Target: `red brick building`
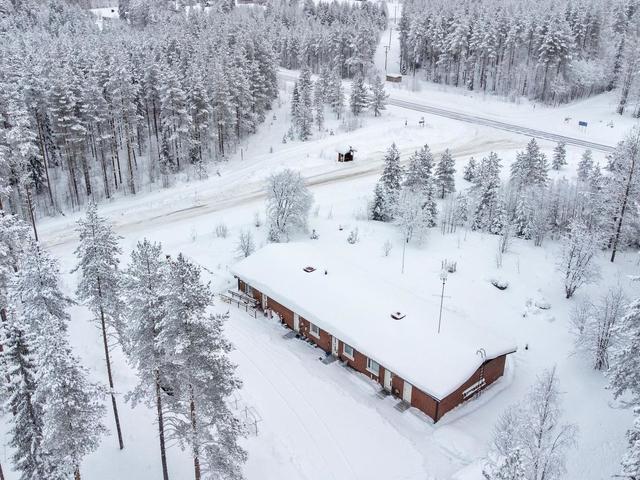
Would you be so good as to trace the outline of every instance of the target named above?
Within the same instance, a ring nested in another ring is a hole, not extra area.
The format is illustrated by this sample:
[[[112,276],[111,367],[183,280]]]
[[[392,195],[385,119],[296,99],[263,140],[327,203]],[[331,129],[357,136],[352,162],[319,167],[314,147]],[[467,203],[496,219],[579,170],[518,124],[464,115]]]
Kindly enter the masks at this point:
[[[437,334],[438,304],[411,294],[404,289],[384,281],[377,281],[371,273],[349,264],[348,259],[328,258],[318,250],[306,244],[270,244],[239,263],[234,270],[239,289],[257,300],[263,310],[276,313],[284,324],[319,347],[380,384],[381,388],[422,411],[436,422],[445,414],[493,383],[503,375],[507,355],[516,350],[513,344],[468,319],[447,311],[443,314],[446,321],[441,333]]]

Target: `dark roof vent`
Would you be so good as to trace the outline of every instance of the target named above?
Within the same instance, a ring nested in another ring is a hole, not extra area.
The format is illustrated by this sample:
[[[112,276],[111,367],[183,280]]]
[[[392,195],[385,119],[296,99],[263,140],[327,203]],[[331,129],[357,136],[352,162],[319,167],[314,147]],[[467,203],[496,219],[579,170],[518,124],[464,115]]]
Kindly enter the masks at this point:
[[[303,269],[304,272],[309,273],[314,272],[316,270],[315,268],[311,266],[308,266]]]
[[[405,318],[406,315],[400,312],[393,312],[391,315],[392,318],[396,320],[400,320],[404,318]]]

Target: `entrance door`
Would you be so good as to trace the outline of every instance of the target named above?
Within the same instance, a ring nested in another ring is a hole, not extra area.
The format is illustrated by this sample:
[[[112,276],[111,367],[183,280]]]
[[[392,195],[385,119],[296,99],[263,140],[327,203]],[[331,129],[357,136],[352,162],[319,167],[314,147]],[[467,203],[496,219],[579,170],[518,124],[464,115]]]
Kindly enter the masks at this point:
[[[332,339],[332,355],[336,356],[337,358],[339,351],[339,342],[337,338],[333,336]]]
[[[294,326],[294,330],[297,332],[299,332],[299,315],[296,313],[293,314]]]
[[[385,369],[384,378],[384,389],[390,392],[392,391],[392,374],[389,369]]]
[[[403,395],[403,400],[408,403],[411,404],[412,390],[412,385],[406,381],[404,382]]]
[[[263,292],[262,297],[262,307],[263,311],[266,311],[268,307],[268,297]]]

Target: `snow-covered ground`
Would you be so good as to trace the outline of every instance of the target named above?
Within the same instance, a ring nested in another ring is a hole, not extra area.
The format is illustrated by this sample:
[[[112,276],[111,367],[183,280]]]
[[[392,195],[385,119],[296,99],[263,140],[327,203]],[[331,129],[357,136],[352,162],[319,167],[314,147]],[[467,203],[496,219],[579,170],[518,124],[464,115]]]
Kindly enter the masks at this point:
[[[477,399],[448,414],[435,426],[421,413],[411,410],[402,414],[393,408],[394,401],[376,398],[376,386],[368,380],[335,364],[327,366],[318,361],[321,352],[302,342],[282,338],[285,332],[280,326],[262,318],[255,319],[219,301],[218,310],[231,312],[226,331],[236,348],[232,356],[245,383],[237,401],[239,416],[248,405],[259,415],[258,434],[244,441],[250,457],[245,470],[248,479],[318,479],[333,478],[446,479],[458,474],[480,480],[478,463],[485,454],[495,420],[505,407],[521,398],[542,368],[558,365],[567,420],[579,424],[581,434],[578,449],[570,454],[568,480],[606,478],[614,473],[625,444],[624,431],[630,425],[631,413],[614,405],[602,374],[592,371],[586,358],[574,352],[567,316],[575,301],[564,300],[559,275],[555,270],[556,243],[548,242],[538,249],[531,242],[515,241],[499,274],[510,281],[509,289],[501,293],[487,281],[496,274],[495,257],[497,238],[463,230],[444,236],[435,228],[422,245],[408,247],[406,274],[400,275],[400,239],[395,227],[362,220],[374,184],[380,174],[382,153],[393,140],[399,145],[405,162],[409,153],[427,141],[436,153],[450,147],[457,159],[457,189],[466,187],[459,175],[470,154],[480,157],[495,148],[504,160],[503,174],[527,138],[445,119],[427,117],[427,127],[417,126],[418,115],[392,107],[380,118],[365,118],[362,127],[349,132],[333,119],[328,126],[336,135],[320,134],[313,141],[281,143],[288,126],[288,106],[285,102],[272,119],[210,178],[101,205],[101,212],[114,220],[126,253],[144,236],[162,242],[169,253],[184,252],[212,273],[213,286],[218,292],[234,286],[229,269],[236,261],[236,241],[241,228],[252,228],[259,244],[264,244],[265,227],[252,227],[255,211],[264,219],[263,178],[283,166],[301,170],[314,194],[317,207],[309,225],[320,233],[319,244],[423,297],[439,294],[441,260],[458,261],[458,271],[450,277],[446,289],[448,310],[493,321],[496,329],[517,340],[519,351],[510,358],[507,375]],[[142,407],[131,410],[120,398],[126,447],[121,453],[114,437],[105,438],[99,450],[82,466],[86,479],[158,479],[160,470],[153,412]],[[98,380],[105,378],[99,335],[82,306],[73,309],[73,343]],[[77,215],[44,220],[39,227],[44,242],[62,262],[63,272],[71,271],[76,240],[72,227]],[[625,275],[637,272],[636,255],[628,251],[613,266],[602,256],[603,285],[619,280],[632,294],[638,291]],[[118,349],[114,351],[115,382],[121,397],[134,385],[135,378]],[[169,451],[171,478],[191,478],[191,462],[174,444]],[[337,164],[336,149],[352,144],[358,151],[353,164]],[[527,299],[545,297],[553,307],[547,312],[527,310]],[[582,150],[569,147],[569,166],[557,175],[572,175]],[[215,225],[224,221],[231,232],[226,240],[214,237]],[[357,225],[361,242],[350,246],[345,237]],[[382,257],[382,245],[387,238],[395,244],[390,256]],[[65,286],[72,292],[77,278],[65,272]],[[597,295],[602,289],[592,285],[578,293]],[[548,153],[554,144],[542,142]]]
[[[520,349],[509,360],[506,376],[474,400],[448,414],[436,425],[414,409],[401,413],[393,408],[394,400],[376,398],[377,385],[335,363],[327,366],[318,361],[322,352],[301,341],[283,338],[283,327],[264,318],[256,319],[219,301],[216,310],[231,313],[225,330],[235,347],[232,357],[245,384],[234,403],[240,416],[250,407],[260,419],[257,433],[243,441],[250,455],[245,470],[247,480],[292,479],[385,479],[400,480],[451,479],[481,480],[480,463],[487,450],[495,420],[504,408],[522,398],[541,369],[557,364],[566,419],[580,426],[579,445],[569,456],[567,480],[604,479],[615,473],[625,445],[624,432],[631,422],[631,413],[613,402],[602,374],[591,370],[588,360],[574,350],[567,317],[576,300],[564,300],[560,276],[555,268],[558,245],[551,241],[536,249],[531,242],[515,240],[498,271],[495,260],[497,237],[463,230],[444,236],[436,227],[421,246],[409,245],[405,273],[400,274],[400,238],[394,226],[364,220],[367,202],[381,170],[383,151],[395,140],[405,163],[410,153],[427,142],[436,154],[449,147],[456,158],[458,191],[465,188],[461,169],[471,155],[479,158],[494,149],[502,157],[505,176],[517,150],[524,148],[527,137],[389,106],[382,118],[366,117],[354,131],[335,119],[328,120],[328,131],[316,134],[310,142],[281,142],[288,128],[291,83],[283,83],[282,103],[267,122],[206,180],[178,183],[170,189],[141,192],[138,196],[100,204],[101,213],[113,219],[126,255],[143,236],[162,242],[167,253],[183,252],[206,268],[216,292],[235,286],[229,269],[239,260],[235,251],[239,230],[251,227],[259,245],[265,243],[266,228],[252,226],[256,211],[264,219],[264,178],[284,166],[301,171],[317,202],[309,225],[321,235],[315,242],[413,293],[425,297],[439,294],[441,261],[456,260],[459,268],[447,281],[444,326],[447,311],[493,322],[495,329],[515,339]],[[394,94],[563,133],[613,145],[633,121],[610,115],[613,97],[605,95],[556,109],[522,103],[515,104],[454,89],[420,84],[417,92],[403,84]],[[125,405],[123,396],[135,384],[135,376],[116,347],[113,360],[126,448],[120,452],[112,434],[82,466],[84,479],[160,479],[160,465],[153,411],[140,406],[135,409]],[[79,214],[40,221],[40,235],[45,245],[61,260],[66,290],[72,294],[78,278],[69,273],[74,265],[73,253],[77,240],[72,227]],[[100,336],[84,306],[73,307],[72,343],[97,380],[106,380]],[[612,265],[604,255],[599,259],[604,273],[600,284],[586,287],[577,294],[599,296],[607,284],[618,282],[634,297],[640,292],[626,277],[639,271],[636,252],[623,252]],[[192,478],[192,468],[188,454],[171,444],[168,455],[171,479]],[[552,176],[572,176],[583,149],[568,147],[568,167]],[[355,163],[337,164],[337,151],[350,146],[357,150]],[[528,299],[545,298],[552,306],[547,312],[527,307]],[[498,274],[511,284],[505,292],[495,289],[488,281]],[[566,117],[589,120],[588,132],[576,131]],[[222,221],[230,228],[229,238],[216,238],[213,230]],[[357,226],[361,240],[357,245],[347,244],[346,237]],[[389,257],[382,256],[382,244],[388,239],[395,245]],[[18,478],[8,470],[7,451],[2,453],[7,480]],[[555,144],[540,142],[548,154]],[[596,152],[594,158],[602,164],[605,155]],[[417,126],[424,114],[426,127]],[[105,422],[113,429],[110,415]]]

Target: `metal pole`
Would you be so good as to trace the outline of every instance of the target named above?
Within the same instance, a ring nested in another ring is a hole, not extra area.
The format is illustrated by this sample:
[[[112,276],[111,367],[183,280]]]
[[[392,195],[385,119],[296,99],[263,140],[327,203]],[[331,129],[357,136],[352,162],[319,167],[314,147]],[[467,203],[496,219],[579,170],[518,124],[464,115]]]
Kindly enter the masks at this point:
[[[385,52],[385,70],[385,74],[387,71],[387,59],[389,48],[388,46],[384,46]]]
[[[442,310],[443,308],[444,290],[446,281],[446,277],[442,277],[442,287],[441,298],[440,309],[438,327],[438,334],[440,333],[441,329]]]
[[[391,46],[391,40],[392,36],[393,26],[390,26],[389,43],[389,49]]]
[[[405,240],[403,243],[402,263],[402,265],[401,273],[403,274],[404,273],[405,259],[405,253],[407,241]]]

